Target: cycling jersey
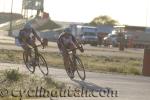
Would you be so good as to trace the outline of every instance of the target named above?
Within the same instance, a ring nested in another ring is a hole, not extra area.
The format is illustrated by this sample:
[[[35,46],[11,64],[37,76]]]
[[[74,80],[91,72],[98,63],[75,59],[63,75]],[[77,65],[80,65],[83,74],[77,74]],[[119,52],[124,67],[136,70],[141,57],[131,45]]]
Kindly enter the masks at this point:
[[[70,46],[75,46],[75,41],[76,41],[74,36],[71,34],[67,34],[67,35],[63,33],[59,36],[57,43],[60,50],[64,47],[67,49],[70,49]]]
[[[32,30],[28,31],[24,30],[20,30],[18,38],[19,38],[19,42],[21,43],[25,42],[30,44],[32,41],[31,36]]]
[[[74,42],[72,40],[72,36],[70,34],[69,36],[65,36],[67,37],[63,36],[62,39],[65,46],[69,45],[69,43]]]

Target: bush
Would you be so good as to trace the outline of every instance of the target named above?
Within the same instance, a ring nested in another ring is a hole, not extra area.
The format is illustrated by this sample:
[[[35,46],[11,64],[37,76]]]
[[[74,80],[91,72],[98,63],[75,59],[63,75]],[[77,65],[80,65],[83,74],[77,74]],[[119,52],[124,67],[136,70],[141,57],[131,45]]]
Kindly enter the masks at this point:
[[[21,75],[18,71],[19,70],[14,69],[12,70],[6,70],[4,74],[6,79],[6,80],[13,81],[18,81],[20,79]]]
[[[139,71],[136,67],[132,67],[130,68],[129,69],[129,73],[131,73],[135,75],[141,75],[140,69]]]

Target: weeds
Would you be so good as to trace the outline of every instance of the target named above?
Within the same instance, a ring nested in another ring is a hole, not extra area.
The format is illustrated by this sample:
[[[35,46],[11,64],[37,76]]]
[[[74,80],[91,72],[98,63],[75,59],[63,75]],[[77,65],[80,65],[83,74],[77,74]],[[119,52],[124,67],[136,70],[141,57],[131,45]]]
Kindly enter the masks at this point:
[[[26,74],[18,73],[18,70],[12,69],[14,70],[8,70],[0,72],[0,75],[5,75],[6,80],[2,85],[1,83],[0,88],[4,88],[10,91],[13,90],[15,90],[19,92],[15,92],[15,93],[19,93],[20,92],[18,91],[22,91],[21,97],[13,97],[10,95],[7,96],[0,99],[1,100],[24,100],[25,97],[27,99],[28,97],[26,93],[27,93],[29,89],[31,93],[30,95],[32,95],[32,91],[34,96],[35,95],[36,89],[40,89],[42,88],[48,90],[55,89],[59,89],[63,87],[65,88],[65,85],[62,85],[65,83],[59,82],[58,82],[54,80],[50,77],[42,77],[35,75],[30,75]],[[23,92],[24,91],[26,92]]]
[[[55,85],[55,88],[64,88],[65,86],[65,84],[61,82],[57,82],[55,81],[50,77],[45,77],[44,80],[45,80],[47,85],[51,87],[54,87]]]
[[[5,75],[6,80],[13,81],[17,81],[21,78],[21,74],[17,71],[19,70],[13,69],[11,70],[6,70],[4,73],[4,77]]]

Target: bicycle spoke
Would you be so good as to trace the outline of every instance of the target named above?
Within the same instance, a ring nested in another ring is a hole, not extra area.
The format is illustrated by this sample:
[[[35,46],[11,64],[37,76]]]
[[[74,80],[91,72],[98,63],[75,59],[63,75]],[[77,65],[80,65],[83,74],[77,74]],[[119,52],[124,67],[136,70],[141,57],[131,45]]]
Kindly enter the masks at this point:
[[[76,57],[76,62],[77,72],[78,74],[81,79],[81,80],[85,80],[85,71],[84,66],[82,62],[79,57]]]
[[[38,65],[41,71],[44,75],[48,75],[48,67],[46,62],[43,56],[41,55],[39,55],[39,60]]]
[[[23,59],[25,64],[27,68],[30,72],[34,73],[35,70],[35,66],[32,65],[32,59],[31,55],[27,54],[24,52],[23,55]]]
[[[69,63],[67,67],[65,67],[67,74],[71,80],[72,79],[74,78],[74,73],[72,68],[73,64],[72,66],[72,60],[69,60]]]

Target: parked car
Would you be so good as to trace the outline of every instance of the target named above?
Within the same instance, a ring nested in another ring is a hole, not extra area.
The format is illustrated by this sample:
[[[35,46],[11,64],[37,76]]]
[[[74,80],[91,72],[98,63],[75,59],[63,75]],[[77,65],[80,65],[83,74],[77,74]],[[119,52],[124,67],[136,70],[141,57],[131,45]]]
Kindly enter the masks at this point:
[[[117,47],[118,45],[118,36],[115,34],[108,34],[108,36],[104,37],[104,44],[105,46],[112,45],[113,47]]]

